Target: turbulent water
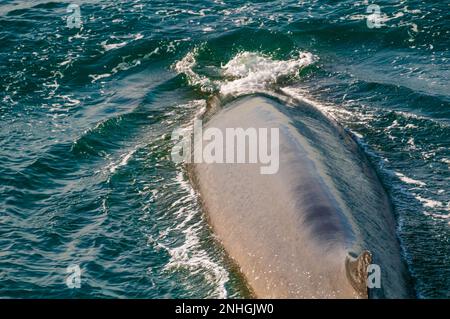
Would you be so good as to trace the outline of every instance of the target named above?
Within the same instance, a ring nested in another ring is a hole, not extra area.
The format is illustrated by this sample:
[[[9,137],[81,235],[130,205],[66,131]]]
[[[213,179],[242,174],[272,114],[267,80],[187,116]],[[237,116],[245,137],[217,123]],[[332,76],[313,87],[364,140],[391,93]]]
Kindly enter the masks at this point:
[[[450,200],[449,196],[450,134],[450,15],[446,1],[376,1],[381,13],[374,12],[367,1],[144,1],[72,1],[79,5],[80,21],[70,2],[1,0],[0,8],[0,297],[50,298],[71,297],[181,298],[248,297],[249,292],[241,277],[209,229],[197,195],[191,186],[183,166],[172,163],[170,156],[172,131],[191,122],[206,106],[208,98],[215,96],[233,97],[249,93],[270,92],[308,99],[355,135],[379,174],[394,204],[398,234],[417,294],[420,298],[450,297]],[[81,288],[70,290],[66,284],[67,268],[77,264],[81,270]]]

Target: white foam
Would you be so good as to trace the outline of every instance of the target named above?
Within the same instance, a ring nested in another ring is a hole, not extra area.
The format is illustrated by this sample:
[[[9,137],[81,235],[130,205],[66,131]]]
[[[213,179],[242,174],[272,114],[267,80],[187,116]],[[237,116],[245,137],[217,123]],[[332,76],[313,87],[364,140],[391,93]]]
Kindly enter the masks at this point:
[[[424,215],[429,216],[436,219],[447,220],[447,219],[450,220],[450,213],[448,214],[439,214],[428,212],[424,212]],[[447,207],[447,211],[450,211],[450,207],[448,204]],[[450,226],[450,221],[448,221],[448,225]]]
[[[424,207],[431,208],[443,207],[443,203],[439,201],[434,200],[421,197],[422,196],[417,195],[415,198],[420,201],[423,205]]]
[[[259,53],[253,52],[240,52],[227,63],[221,67],[220,71],[223,76],[223,80],[212,80],[195,72],[194,68],[196,64],[196,57],[198,53],[198,49],[194,49],[174,65],[174,69],[181,74],[185,74],[190,85],[199,86],[204,92],[212,92],[217,91],[224,95],[237,95],[264,91],[284,77],[296,76],[300,69],[315,62],[318,58],[307,52],[299,52],[298,57],[287,60],[277,60]]]
[[[270,57],[265,56],[258,53],[250,52],[242,52],[238,54],[224,66],[222,67],[223,73],[226,77],[231,77],[232,79],[221,84],[220,91],[223,94],[229,94],[253,92],[267,89],[268,85],[276,83],[280,78],[290,76],[295,76],[300,69],[313,63],[316,59],[311,53],[301,52],[298,58],[286,60],[275,60]]]
[[[92,78],[92,80],[91,82],[93,83],[101,79],[110,77],[112,75],[109,73],[104,73],[106,74],[102,74],[96,75],[97,74],[91,75],[91,74],[88,76]]]
[[[120,48],[126,45],[128,43],[124,41],[124,42],[108,44],[107,45],[105,40],[104,42],[101,43],[105,51],[108,51]]]
[[[180,206],[175,213],[178,224],[173,228],[168,229],[166,233],[176,230],[184,234],[185,238],[182,244],[176,247],[169,247],[163,244],[158,245],[167,250],[171,258],[164,268],[167,272],[180,268],[189,269],[192,274],[201,274],[210,283],[214,283],[215,289],[210,297],[223,299],[227,297],[227,291],[225,286],[229,279],[227,270],[213,260],[208,252],[202,248],[200,234],[205,222],[202,218],[190,225],[189,224],[199,212],[194,205],[188,205],[196,202],[196,194],[189,182],[184,178],[181,169],[177,174],[174,182],[179,185],[185,195],[171,205],[171,210],[176,206]]]
[[[108,166],[110,173],[113,173],[119,168],[126,165],[134,153],[136,152],[137,148],[136,148],[121,156],[121,158],[120,162],[116,163],[112,163]]]
[[[185,74],[190,85],[195,86],[199,86],[203,91],[210,92],[214,91],[214,86],[215,88],[214,82],[209,79],[194,72],[193,69],[196,64],[196,56],[198,52],[198,48],[196,48],[187,54],[184,58],[177,62],[174,66],[175,71],[180,74]]]
[[[403,174],[398,172],[394,172],[395,175],[402,181],[408,184],[412,184],[417,185],[422,187],[427,185],[423,182],[418,180],[415,180],[406,176]]]

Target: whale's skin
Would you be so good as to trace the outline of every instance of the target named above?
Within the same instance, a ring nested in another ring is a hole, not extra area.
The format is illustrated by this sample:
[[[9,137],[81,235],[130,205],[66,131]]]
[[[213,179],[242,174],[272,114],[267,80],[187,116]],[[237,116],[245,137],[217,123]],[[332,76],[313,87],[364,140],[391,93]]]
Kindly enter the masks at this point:
[[[260,164],[197,163],[192,166],[194,182],[199,192],[208,220],[228,254],[236,263],[256,297],[261,298],[363,298],[368,296],[354,288],[346,274],[345,260],[351,254],[358,255],[365,250],[371,251],[373,262],[379,265],[381,270],[381,288],[370,289],[369,296],[387,298],[411,297],[406,268],[401,258],[400,246],[395,234],[395,222],[389,200],[375,173],[352,138],[305,102],[299,103],[292,109],[271,98],[253,95],[238,99],[214,114],[203,128],[217,127],[225,132],[225,128],[279,128],[279,169],[276,174],[264,175],[260,173]]]

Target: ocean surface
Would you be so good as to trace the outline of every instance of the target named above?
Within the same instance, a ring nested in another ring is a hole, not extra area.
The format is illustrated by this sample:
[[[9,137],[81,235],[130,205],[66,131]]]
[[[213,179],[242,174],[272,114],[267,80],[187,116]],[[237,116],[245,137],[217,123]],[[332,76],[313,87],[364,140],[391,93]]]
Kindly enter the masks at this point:
[[[170,159],[172,130],[189,124],[213,96],[235,97],[251,93],[277,91],[289,96],[306,98],[355,135],[378,173],[394,204],[398,237],[419,298],[450,298],[450,84],[450,5],[445,1],[264,1],[150,1],[39,1],[0,0],[0,298],[242,298],[250,294],[241,277],[209,228],[198,197],[189,182],[185,169]],[[73,265],[81,270],[81,288],[69,289],[67,268]]]

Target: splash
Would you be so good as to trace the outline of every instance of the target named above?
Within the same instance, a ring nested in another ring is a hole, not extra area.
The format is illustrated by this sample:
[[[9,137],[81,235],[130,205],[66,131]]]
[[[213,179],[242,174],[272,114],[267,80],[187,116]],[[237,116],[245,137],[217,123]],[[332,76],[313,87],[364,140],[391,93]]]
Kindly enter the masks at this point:
[[[272,58],[261,55],[257,53],[249,52],[243,52],[238,54],[223,67],[223,74],[227,77],[231,77],[232,79],[221,84],[220,93],[225,95],[230,94],[249,93],[261,91],[265,90],[283,78],[292,76],[296,76],[301,69],[315,62],[317,58],[310,53],[306,52],[300,52],[299,57],[287,60],[273,60]]]
[[[190,85],[199,87],[203,92],[217,92],[223,95],[238,95],[265,91],[284,78],[293,77],[297,76],[299,71],[303,68],[314,63],[318,58],[308,52],[299,52],[298,57],[286,60],[276,60],[271,57],[254,52],[241,52],[236,55],[227,63],[221,67],[218,73],[222,75],[222,80],[212,80],[195,72],[193,68],[197,65],[196,57],[198,53],[198,49],[194,49],[174,65],[174,68],[177,73],[185,75]]]
[[[198,49],[196,48],[191,52],[190,52],[182,59],[176,63],[173,67],[178,74],[184,74],[187,78],[189,85],[194,86],[200,87],[201,90],[205,92],[213,92],[216,90],[217,84],[213,81],[205,77],[198,74],[193,70],[196,64],[196,57],[198,53]]]

